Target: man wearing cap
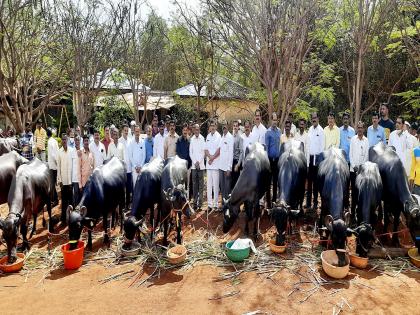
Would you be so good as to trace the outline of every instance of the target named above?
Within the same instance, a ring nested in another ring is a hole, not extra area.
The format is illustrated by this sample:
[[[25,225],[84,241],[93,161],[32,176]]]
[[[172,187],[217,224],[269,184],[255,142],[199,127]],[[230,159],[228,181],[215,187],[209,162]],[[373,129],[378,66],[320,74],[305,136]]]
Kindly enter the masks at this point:
[[[393,121],[389,118],[389,107],[387,103],[382,103],[380,107],[381,118],[379,122],[379,125],[383,127],[385,131],[385,135],[387,142],[389,139],[390,133],[394,131],[396,126]]]
[[[145,163],[146,153],[144,141],[140,137],[140,127],[136,125],[135,129],[134,138],[131,142],[128,149],[128,153],[131,167],[132,167],[132,172],[133,186],[134,188],[137,178],[141,171],[141,170]]]
[[[133,119],[130,123],[130,127],[128,135],[128,137],[131,141],[134,136],[134,131],[136,124],[136,123]]]
[[[335,121],[335,114],[331,111],[328,115],[328,125],[324,128],[325,144],[325,150],[327,150],[330,148],[335,147],[333,148],[338,148],[340,144],[340,131],[338,127],[336,126]]]
[[[409,146],[408,135],[404,128],[404,121],[403,117],[399,116],[396,120],[396,130],[392,131],[389,136],[389,140],[388,145],[394,147],[396,152],[400,159],[403,164],[407,174],[405,175],[410,175],[410,170],[407,165],[406,160],[407,153]]]
[[[168,134],[166,135],[164,143],[164,159],[175,156],[176,154],[176,144],[179,137],[175,131],[175,121],[172,120],[170,123],[170,130]]]
[[[40,118],[37,122],[35,131],[34,136],[35,147],[36,153],[36,157],[44,162],[46,162],[46,154],[45,150],[46,144],[46,139],[47,137],[45,129],[42,126],[42,121]]]
[[[164,131],[165,125],[163,121],[162,120],[158,123],[159,131],[154,138],[153,155],[154,158],[157,157],[164,159],[164,146],[165,138]]]
[[[386,142],[385,131],[383,127],[379,125],[379,114],[375,111],[372,115],[372,125],[368,127],[367,133],[367,137],[369,142],[369,146],[371,147],[376,145],[377,143],[381,142],[386,145]]]
[[[281,133],[278,127],[278,123],[277,114],[273,112],[271,121],[272,125],[266,132],[265,137],[266,149],[270,163],[270,167],[271,171],[270,176],[270,182],[272,182],[273,188],[272,187],[273,193],[271,200],[271,188],[267,192],[267,206],[272,209],[272,201],[276,201],[277,197],[277,193],[278,169],[278,164],[280,152],[280,143]]]
[[[33,141],[33,135],[31,131],[31,123],[27,122],[25,125],[25,131],[21,136],[20,140],[22,149],[21,154],[25,159],[31,160],[34,158],[33,151],[34,142]]]
[[[222,207],[224,204],[224,200],[228,199],[231,191],[231,178],[233,159],[233,150],[234,140],[232,135],[228,130],[228,126],[226,121],[222,121],[222,133],[220,141],[220,152],[218,166],[219,164],[219,179],[222,198]]]
[[[207,158],[207,163],[206,167],[207,171],[207,189],[208,209],[209,213],[213,208],[217,209],[218,205],[219,187],[219,169],[218,162],[219,164],[220,146],[221,137],[217,130],[216,123],[213,119],[209,121],[209,132],[206,138],[205,155]]]
[[[324,151],[325,145],[325,141],[324,130],[319,124],[319,118],[317,113],[313,113],[311,116],[312,125],[308,131],[308,143],[307,160],[308,172],[307,195],[306,208],[311,208],[311,203],[313,200],[313,209],[316,210],[318,206],[318,186],[317,182],[318,166],[320,162],[320,154]]]

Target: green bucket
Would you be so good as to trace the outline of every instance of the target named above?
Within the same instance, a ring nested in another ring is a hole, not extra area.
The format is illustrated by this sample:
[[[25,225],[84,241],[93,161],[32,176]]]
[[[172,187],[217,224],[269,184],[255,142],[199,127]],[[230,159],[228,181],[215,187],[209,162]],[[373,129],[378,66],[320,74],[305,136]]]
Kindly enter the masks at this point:
[[[234,262],[241,262],[248,258],[250,254],[250,247],[249,247],[242,249],[231,249],[230,247],[233,245],[234,241],[230,241],[226,243],[226,254],[229,259]]]

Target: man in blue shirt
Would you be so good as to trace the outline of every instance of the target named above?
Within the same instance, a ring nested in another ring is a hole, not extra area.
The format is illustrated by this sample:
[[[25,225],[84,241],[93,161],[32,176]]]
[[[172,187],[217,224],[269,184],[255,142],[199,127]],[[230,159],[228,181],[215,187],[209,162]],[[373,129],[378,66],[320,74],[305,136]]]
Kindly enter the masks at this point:
[[[276,126],[278,125],[278,121],[276,113],[273,113],[272,118],[272,126],[266,131],[265,138],[265,143],[268,156],[270,163],[271,174],[270,183],[272,180],[273,188],[273,195],[271,200],[270,189],[268,190],[267,195],[267,206],[272,209],[272,201],[276,202],[277,196],[277,191],[278,171],[279,173],[278,167],[278,163],[280,151],[280,140],[281,134],[280,129]]]
[[[351,139],[355,134],[355,130],[350,126],[349,125],[349,114],[345,112],[344,114],[343,112],[342,118],[343,126],[339,128],[340,130],[340,149],[344,150],[346,154],[346,159],[349,164],[350,141]]]
[[[190,140],[188,136],[189,131],[188,124],[184,124],[183,127],[182,132],[182,136],[178,138],[177,142],[176,143],[176,153],[180,158],[185,159],[188,163],[188,170],[191,166],[191,159],[189,153]]]
[[[375,111],[372,115],[372,125],[368,127],[367,133],[367,137],[369,142],[369,147],[371,147],[375,145],[380,142],[382,142],[386,145],[385,129],[381,126],[379,124],[379,114]]]
[[[146,134],[147,136],[145,140],[144,139],[145,144],[146,154],[145,163],[148,163],[153,155],[153,150],[154,142],[152,130],[153,130],[151,126],[149,124],[146,128]]]
[[[27,122],[25,125],[25,133],[22,134],[20,140],[20,144],[22,148],[21,155],[25,158],[31,161],[34,157],[33,152],[33,135],[31,131],[31,123]]]

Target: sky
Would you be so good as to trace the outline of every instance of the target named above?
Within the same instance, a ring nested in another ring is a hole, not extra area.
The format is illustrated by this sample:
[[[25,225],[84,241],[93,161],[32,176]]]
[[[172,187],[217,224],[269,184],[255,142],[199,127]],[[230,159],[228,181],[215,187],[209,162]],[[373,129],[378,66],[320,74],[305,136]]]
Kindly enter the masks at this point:
[[[157,14],[169,21],[172,13],[176,12],[176,10],[177,6],[173,4],[174,0],[149,0],[149,2],[154,9],[156,10]],[[190,7],[196,9],[199,7],[199,1],[201,0],[178,0],[182,3],[189,6]]]

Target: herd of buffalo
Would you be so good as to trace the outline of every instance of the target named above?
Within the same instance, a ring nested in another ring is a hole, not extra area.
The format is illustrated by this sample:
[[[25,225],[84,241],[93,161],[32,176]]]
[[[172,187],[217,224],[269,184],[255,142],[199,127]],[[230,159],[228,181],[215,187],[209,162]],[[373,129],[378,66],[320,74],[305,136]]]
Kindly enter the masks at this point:
[[[318,175],[318,185],[321,196],[321,214],[317,223],[321,237],[330,239],[339,259],[339,265],[344,265],[347,236],[355,235],[357,240],[356,253],[365,258],[375,239],[375,228],[380,217],[383,202],[384,231],[387,231],[391,215],[393,219],[393,232],[398,230],[401,211],[404,215],[415,246],[420,249],[420,207],[415,195],[411,194],[403,166],[394,149],[380,143],[369,149],[369,161],[358,168],[356,182],[358,197],[355,222],[350,222],[351,214],[345,211],[345,198],[349,189],[350,175],[344,151],[332,148],[324,152],[319,162]],[[163,226],[163,244],[167,245],[167,239],[173,216],[179,223],[183,213],[189,217],[192,212],[188,202],[188,162],[176,156],[165,161],[158,157],[145,165],[135,184],[131,213],[126,216],[124,209],[126,174],[124,162],[115,157],[95,169],[90,177],[79,203],[74,209],[71,205],[66,210],[67,218],[70,249],[75,249],[84,227],[88,230],[88,249],[92,249],[92,228],[103,218],[104,242],[109,244],[108,227],[108,216],[112,216],[112,226],[119,219],[124,232],[125,246],[129,247],[142,228],[148,209],[153,234],[158,226]],[[16,250],[19,228],[23,239],[22,250],[29,249],[27,234],[29,220],[34,219],[30,238],[35,233],[37,216],[46,206],[51,223],[51,186],[50,174],[47,164],[37,159],[29,162],[13,150],[13,140],[0,138],[0,204],[8,202],[9,212],[5,218],[0,218],[0,228],[7,247],[9,263],[16,261]],[[253,224],[252,236],[257,237],[261,213],[260,200],[270,188],[270,164],[267,154],[262,145],[256,143],[249,147],[242,172],[229,198],[223,201],[223,232],[227,233],[235,222],[243,204],[247,217],[245,233],[250,234],[249,223]],[[302,142],[293,140],[281,145],[278,181],[279,195],[278,200],[268,212],[277,229],[276,245],[284,245],[288,223],[303,213],[302,205],[305,191],[307,164]],[[176,225],[177,243],[182,242],[181,223]],[[398,234],[393,234],[393,241],[398,243]],[[50,233],[54,230],[53,224],[48,224]]]

